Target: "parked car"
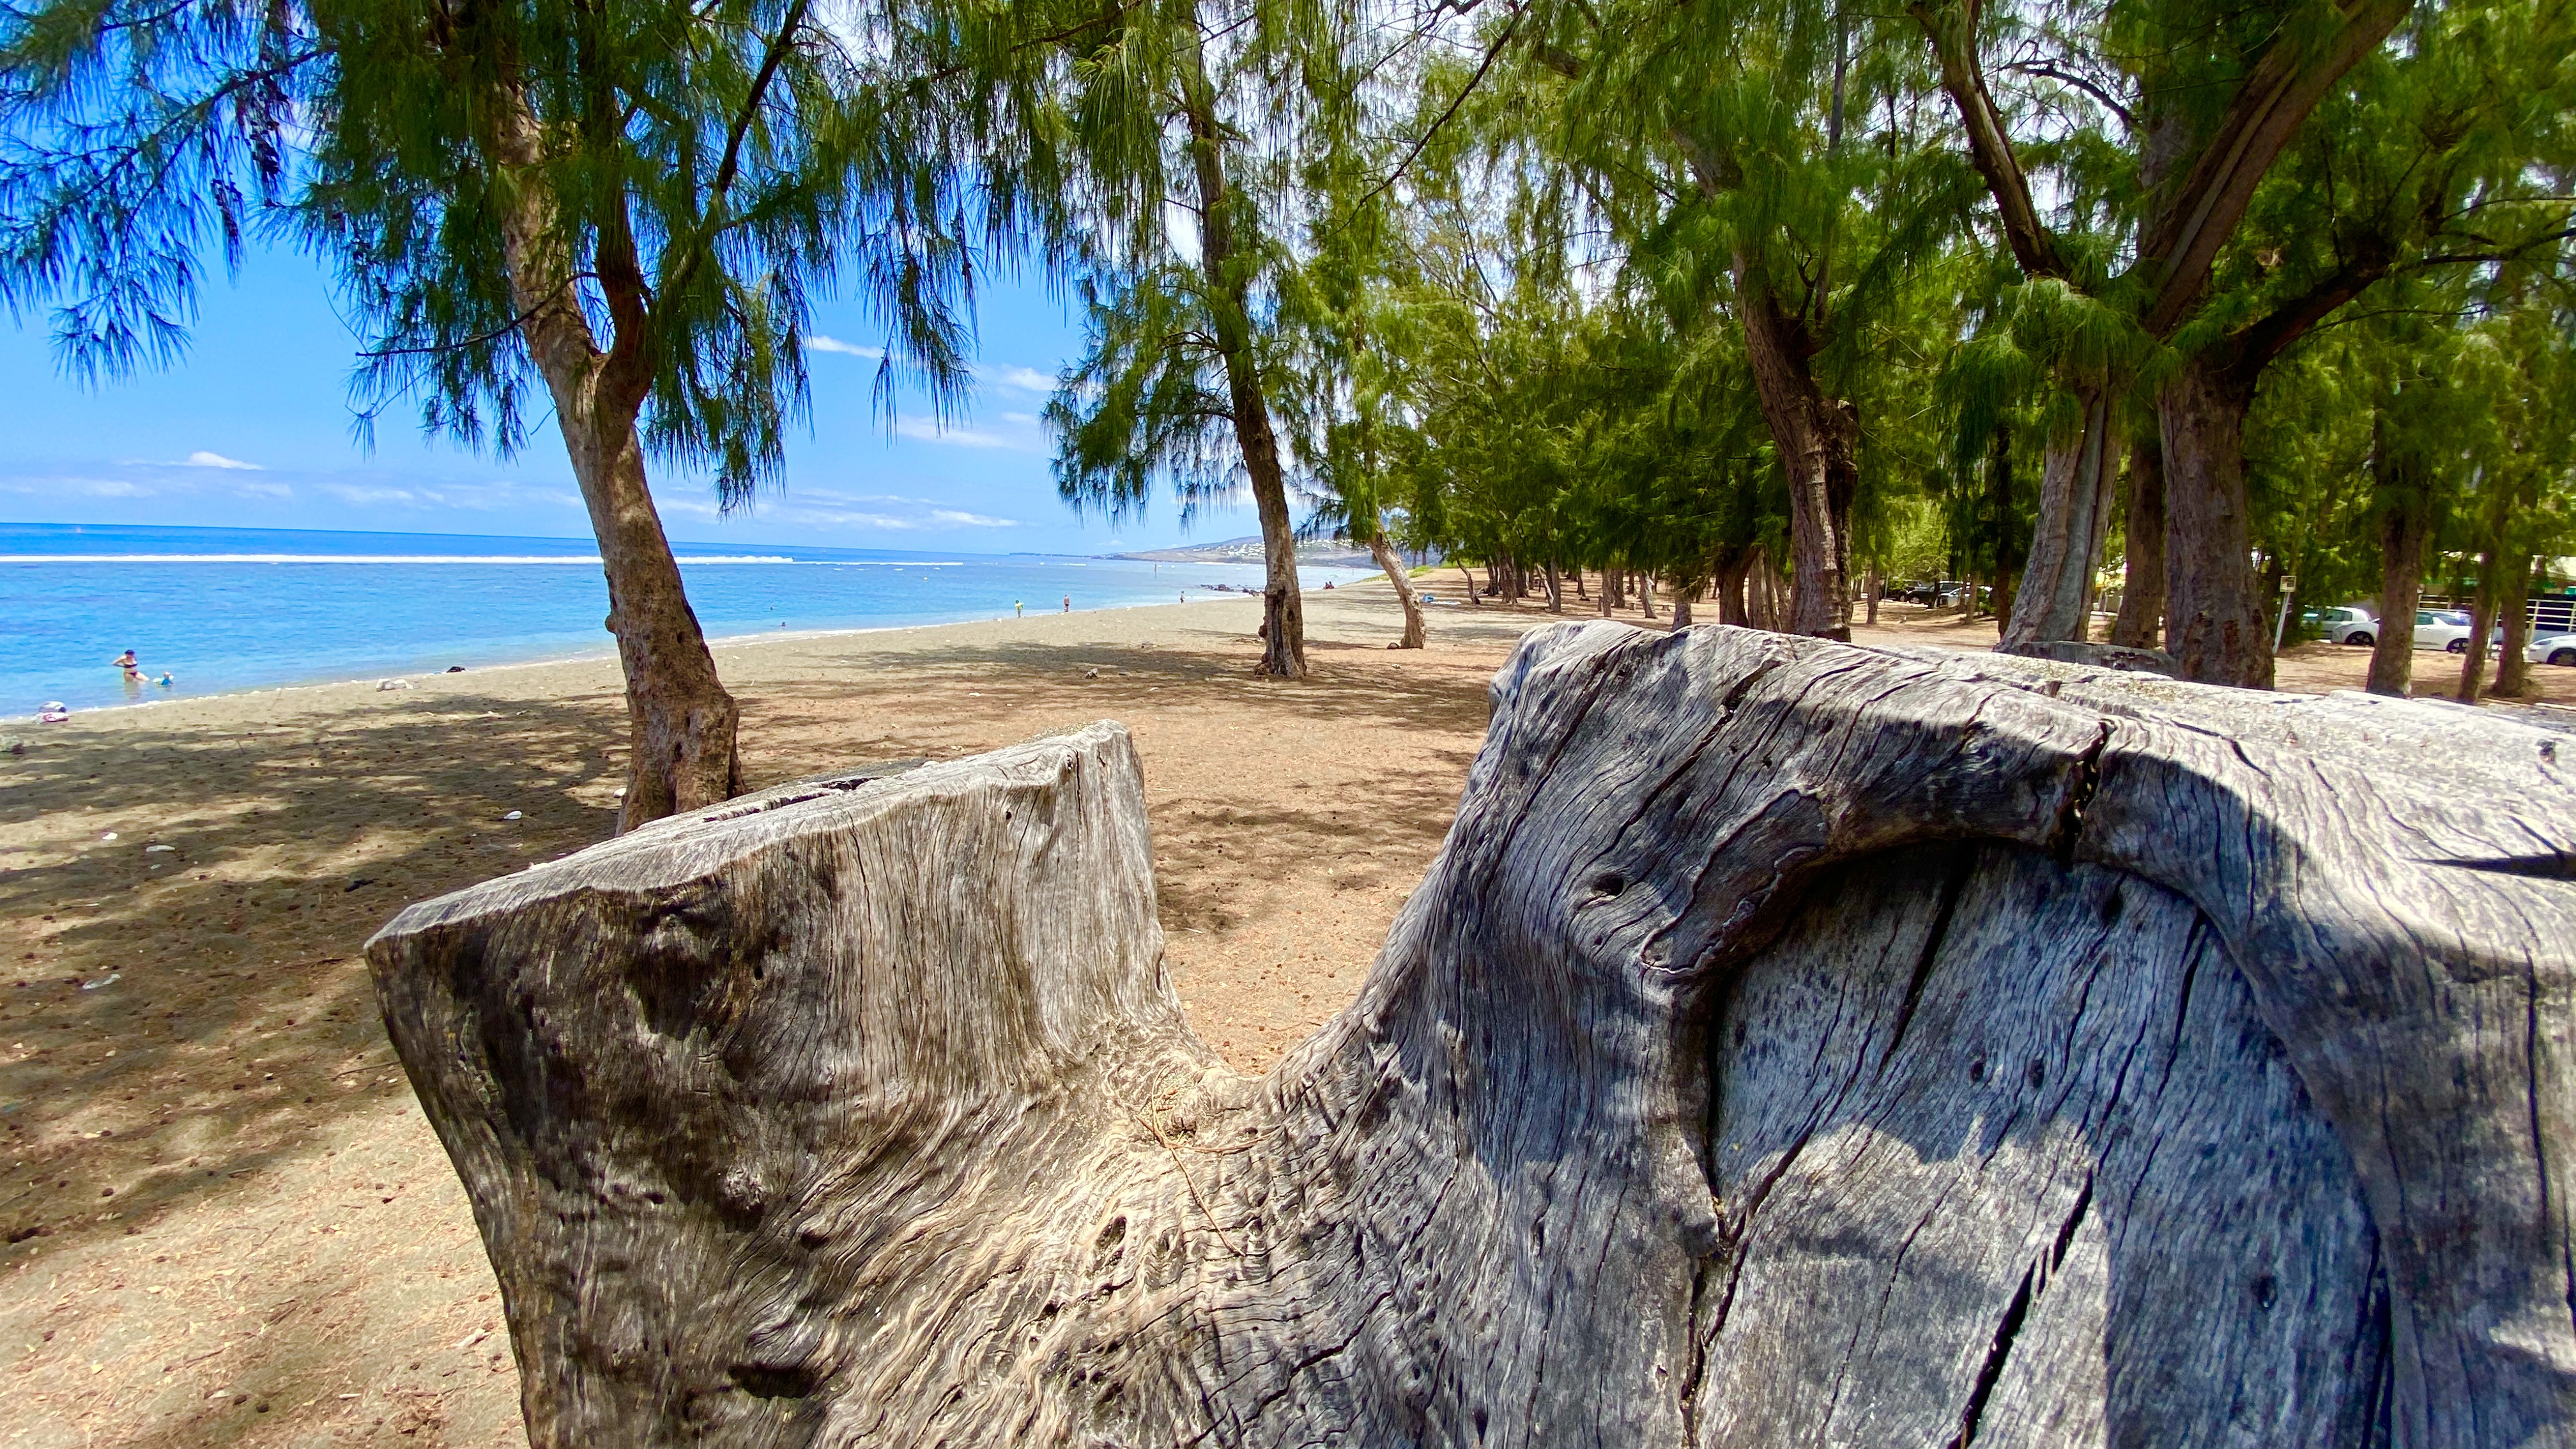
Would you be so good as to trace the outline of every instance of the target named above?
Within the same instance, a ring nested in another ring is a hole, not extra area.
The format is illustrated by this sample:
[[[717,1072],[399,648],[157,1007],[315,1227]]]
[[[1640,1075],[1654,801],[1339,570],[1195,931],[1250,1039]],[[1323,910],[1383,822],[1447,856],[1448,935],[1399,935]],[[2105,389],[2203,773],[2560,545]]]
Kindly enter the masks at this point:
[[[2323,610],[2313,622],[2327,641],[2336,644],[2352,643],[2367,646],[2374,644],[2378,630],[2378,621],[2365,610],[2351,607],[2337,607]]]
[[[2533,638],[2526,647],[2526,657],[2531,662],[2565,666],[2576,666],[2576,633],[2558,633]]]
[[[2418,610],[2415,615],[2414,647],[2419,650],[2440,649],[2453,653],[2464,652],[2472,623],[2465,612],[2442,610]],[[2327,636],[2332,642],[2367,647],[2374,646],[2381,631],[2377,620],[2361,615],[2356,619],[2337,619],[2327,624]],[[2360,615],[2357,609],[2328,610],[2328,615]]]
[[[2466,612],[2445,610],[2418,610],[2416,616],[2414,647],[2419,650],[2438,648],[2451,653],[2464,653],[2472,626],[2472,619]]]

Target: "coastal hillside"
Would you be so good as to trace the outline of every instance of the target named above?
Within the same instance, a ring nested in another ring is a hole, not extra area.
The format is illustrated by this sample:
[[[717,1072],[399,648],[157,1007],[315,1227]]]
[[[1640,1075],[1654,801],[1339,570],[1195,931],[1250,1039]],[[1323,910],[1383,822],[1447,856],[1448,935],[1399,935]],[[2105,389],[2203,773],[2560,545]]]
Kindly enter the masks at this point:
[[[1264,562],[1263,544],[1258,534],[1229,540],[1164,549],[1116,554],[1111,557],[1127,560],[1205,564],[1216,563],[1240,563],[1259,564]],[[1376,567],[1368,551],[1337,540],[1308,540],[1299,542],[1296,554],[1301,565],[1320,567]]]

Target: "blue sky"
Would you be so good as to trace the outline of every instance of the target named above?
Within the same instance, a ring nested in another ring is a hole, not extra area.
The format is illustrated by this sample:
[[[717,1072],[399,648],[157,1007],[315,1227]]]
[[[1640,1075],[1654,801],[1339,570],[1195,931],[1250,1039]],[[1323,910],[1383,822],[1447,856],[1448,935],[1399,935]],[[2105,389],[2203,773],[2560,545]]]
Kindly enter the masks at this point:
[[[187,359],[169,370],[85,386],[58,367],[42,315],[0,331],[0,522],[163,524],[570,537],[587,536],[587,523],[550,419],[506,462],[421,438],[409,413],[380,419],[372,452],[353,439],[347,381],[358,342],[334,312],[326,274],[292,251],[253,254],[238,279],[211,278]],[[1077,355],[1081,341],[1060,303],[1035,282],[988,284],[979,306],[979,382],[967,417],[941,435],[917,404],[902,409],[893,439],[869,404],[875,365],[857,307],[825,303],[816,308],[811,432],[791,440],[784,484],[749,512],[720,516],[707,482],[660,471],[652,479],[668,532],[678,541],[990,552],[1101,552],[1240,537],[1258,529],[1250,506],[1204,511],[1185,535],[1168,501],[1116,528],[1097,516],[1079,518],[1056,495],[1038,415],[1057,370]]]

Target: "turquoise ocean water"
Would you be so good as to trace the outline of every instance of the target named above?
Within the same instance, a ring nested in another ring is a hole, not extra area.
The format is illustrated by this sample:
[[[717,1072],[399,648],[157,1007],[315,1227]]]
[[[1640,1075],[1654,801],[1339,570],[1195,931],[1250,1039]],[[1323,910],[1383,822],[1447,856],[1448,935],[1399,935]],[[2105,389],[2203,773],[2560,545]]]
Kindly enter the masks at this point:
[[[163,698],[607,652],[606,592],[590,540],[206,528],[0,524],[0,718],[23,718],[58,700],[76,711]],[[1259,587],[1257,565],[1149,563],[1101,558],[676,544],[692,604],[710,638],[805,630],[896,627],[1008,616],[1016,599],[1033,612],[1060,610],[1067,595],[1077,611],[1176,601],[1218,585]],[[111,660],[130,647],[149,675],[173,674],[173,686],[128,687]],[[1307,587],[1368,576],[1364,569],[1303,569]]]

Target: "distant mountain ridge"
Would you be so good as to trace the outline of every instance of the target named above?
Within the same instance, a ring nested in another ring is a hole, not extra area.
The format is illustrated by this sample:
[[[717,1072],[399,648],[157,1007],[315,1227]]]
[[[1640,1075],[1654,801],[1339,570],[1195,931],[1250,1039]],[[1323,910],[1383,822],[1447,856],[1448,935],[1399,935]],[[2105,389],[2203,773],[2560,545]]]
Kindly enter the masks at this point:
[[[1262,541],[1258,535],[1211,543],[1112,555],[1125,560],[1196,563],[1264,563],[1265,557]],[[1301,565],[1374,568],[1375,562],[1367,552],[1336,540],[1309,540],[1298,543],[1297,556]]]

